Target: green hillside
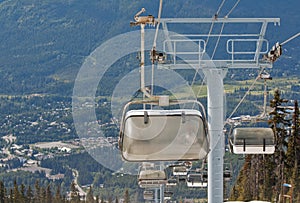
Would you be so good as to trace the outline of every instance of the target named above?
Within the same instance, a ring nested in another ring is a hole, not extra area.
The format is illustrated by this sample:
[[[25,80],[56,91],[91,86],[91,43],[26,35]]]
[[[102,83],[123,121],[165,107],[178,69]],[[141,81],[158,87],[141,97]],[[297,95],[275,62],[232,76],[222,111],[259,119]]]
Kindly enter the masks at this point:
[[[133,18],[134,14],[144,6],[147,10],[147,14],[158,15],[158,2],[148,1],[130,1],[118,0],[114,1],[94,0],[81,1],[77,0],[45,0],[41,1],[33,0],[22,1],[18,0],[6,0],[0,2],[0,39],[0,94],[56,93],[71,94],[73,84],[76,74],[84,60],[93,50],[106,40],[119,34],[136,29],[129,27],[129,23]],[[276,5],[265,5],[269,2],[257,1],[257,5],[246,2],[241,2],[231,17],[282,17],[282,26],[274,32],[269,33],[272,41],[282,41],[296,32],[299,24],[299,15],[296,9],[299,5],[298,1],[280,2]],[[219,1],[193,1],[164,1],[162,17],[212,17],[219,6]],[[281,70],[286,70],[287,64],[294,66],[300,63],[295,58],[295,52],[299,51],[297,44],[291,43],[287,48],[287,56],[293,59],[279,61],[279,67],[284,66]],[[220,16],[226,14],[232,6],[232,2],[228,2],[220,12]],[[289,12],[283,12],[289,7]]]

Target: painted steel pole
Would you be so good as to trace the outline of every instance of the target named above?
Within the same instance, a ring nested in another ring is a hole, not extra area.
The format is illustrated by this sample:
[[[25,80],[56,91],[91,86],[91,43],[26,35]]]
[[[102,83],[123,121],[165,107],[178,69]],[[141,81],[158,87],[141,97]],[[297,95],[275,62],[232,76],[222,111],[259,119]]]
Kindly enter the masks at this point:
[[[227,69],[215,68],[204,68],[203,71],[207,79],[207,87],[208,93],[207,97],[208,119],[208,127],[210,142],[210,151],[208,155],[208,203],[223,203],[223,166],[224,162],[223,158],[224,154],[224,137],[223,133],[224,119],[224,107],[223,90],[224,92],[223,80],[227,72]]]
[[[155,188],[155,203],[159,203],[158,198],[158,188]]]
[[[164,203],[164,185],[161,185],[160,188],[160,203]]]
[[[160,203],[164,203],[164,185],[160,185]],[[163,163],[160,163],[160,170],[164,170],[164,168]]]

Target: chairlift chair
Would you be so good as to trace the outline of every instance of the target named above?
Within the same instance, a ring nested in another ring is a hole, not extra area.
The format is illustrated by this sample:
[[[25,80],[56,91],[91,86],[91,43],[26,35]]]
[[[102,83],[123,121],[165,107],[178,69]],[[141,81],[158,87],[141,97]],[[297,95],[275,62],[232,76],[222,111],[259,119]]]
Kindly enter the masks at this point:
[[[182,165],[183,166],[177,166],[173,167],[173,175],[176,176],[186,176],[188,172],[188,170],[186,166]]]
[[[170,110],[152,109],[143,109],[127,111],[128,106],[132,104],[153,104],[141,101],[139,102],[129,102],[124,108],[120,129],[119,146],[122,156],[125,160],[133,162],[156,161],[191,161],[205,158],[209,150],[206,119],[199,110],[193,109],[174,109]],[[172,104],[181,104],[177,101]]]
[[[178,182],[184,182],[186,181],[186,177],[188,173],[188,169],[189,170],[185,165],[180,165],[182,166],[175,166],[173,167],[173,171],[172,171],[174,176],[177,178]]]
[[[200,187],[202,188],[207,187],[208,183],[208,180],[207,171],[203,171],[205,170],[201,171],[190,171],[187,176],[186,182],[188,187]]]
[[[231,164],[227,163],[228,164],[224,164],[224,168],[223,175],[224,181],[230,181],[232,178],[232,168]]]
[[[173,192],[169,190],[165,190],[167,191],[164,191],[164,199],[166,200],[170,200],[173,194]]]
[[[166,186],[173,187],[171,186],[176,186],[177,184],[177,179],[173,177],[172,177],[168,179],[166,185]]]
[[[146,165],[145,166],[144,163],[139,172],[138,179],[138,183],[141,188],[157,188],[161,186],[162,185],[166,184],[167,180],[167,176],[165,170],[157,169],[151,165],[148,164]]]
[[[144,190],[143,195],[144,199],[147,200],[153,200],[154,198],[154,194],[153,190]]]
[[[235,128],[233,131],[230,141],[231,148],[234,154],[273,154],[275,150],[275,142],[274,133],[272,129],[270,128],[262,128],[264,127],[257,128],[253,128],[249,127],[251,128]]]

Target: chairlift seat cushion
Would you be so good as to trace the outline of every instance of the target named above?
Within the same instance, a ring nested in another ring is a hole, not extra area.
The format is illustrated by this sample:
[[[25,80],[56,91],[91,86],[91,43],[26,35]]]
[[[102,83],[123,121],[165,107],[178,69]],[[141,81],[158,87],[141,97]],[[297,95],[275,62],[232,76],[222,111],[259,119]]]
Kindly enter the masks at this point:
[[[175,160],[186,161],[197,160],[205,158],[208,152],[208,148],[209,148],[207,135],[204,122],[201,114],[198,110],[184,109],[178,110],[134,110],[128,111],[126,115],[125,115],[121,138],[122,142],[122,155],[125,160],[130,161],[177,161]]]

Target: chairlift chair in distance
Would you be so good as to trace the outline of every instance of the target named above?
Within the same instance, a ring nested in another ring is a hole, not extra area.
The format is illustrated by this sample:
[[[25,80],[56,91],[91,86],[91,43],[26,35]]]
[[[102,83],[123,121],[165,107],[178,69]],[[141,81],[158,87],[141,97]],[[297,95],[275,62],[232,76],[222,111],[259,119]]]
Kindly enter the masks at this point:
[[[232,178],[232,165],[228,163],[226,163],[225,165],[224,163],[224,168],[223,175],[224,181],[230,181]]]
[[[275,150],[275,142],[274,133],[272,129],[270,128],[253,128],[249,127],[251,128],[235,128],[233,131],[231,139],[230,138],[230,143],[233,153],[238,154],[273,154]]]
[[[186,176],[188,172],[188,170],[186,166],[182,165],[183,166],[174,166],[173,169],[173,175],[176,176]]]
[[[162,185],[166,184],[167,180],[167,176],[165,170],[157,169],[155,168],[153,163],[148,163],[150,164],[144,163],[143,164],[139,172],[138,179],[138,183],[141,188],[157,188],[161,186]]]
[[[167,186],[172,187],[173,186],[177,186],[177,179],[174,177],[172,177],[168,179],[166,185]]]
[[[178,182],[181,182],[186,181],[186,177],[188,173],[189,170],[186,165],[180,165],[172,167],[173,168],[172,172],[174,177],[175,176],[177,178]]]
[[[201,170],[203,171],[190,171],[187,176],[186,182],[188,187],[199,187],[203,188],[207,187],[208,183],[208,180],[207,171]]]
[[[162,161],[188,161],[199,160],[205,158],[209,150],[209,146],[208,139],[206,119],[198,109],[174,109],[170,110],[160,109],[140,109],[127,111],[128,107],[133,104],[159,105],[159,102],[139,101],[131,101],[125,105],[121,122],[119,141],[119,147],[121,151],[123,159],[131,162]],[[186,102],[191,102],[202,105],[197,101],[177,101],[167,101],[171,105],[183,104]]]
[[[146,200],[153,200],[154,198],[154,194],[153,190],[144,190],[143,194],[143,198]]]
[[[165,190],[164,193],[164,200],[170,200],[172,196],[174,193],[170,190]]]

